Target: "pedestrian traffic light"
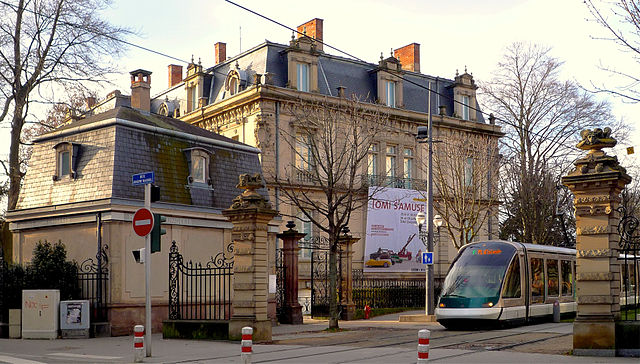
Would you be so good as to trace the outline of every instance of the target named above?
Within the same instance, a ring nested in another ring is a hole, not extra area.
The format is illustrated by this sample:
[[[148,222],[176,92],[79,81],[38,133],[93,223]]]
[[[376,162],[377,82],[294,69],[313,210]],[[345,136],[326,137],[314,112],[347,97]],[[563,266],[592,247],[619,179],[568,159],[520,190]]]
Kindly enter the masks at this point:
[[[161,227],[161,223],[165,222],[166,218],[159,214],[154,214],[154,224],[153,228],[151,232],[151,253],[153,253],[161,251],[161,236],[166,234],[166,230]]]

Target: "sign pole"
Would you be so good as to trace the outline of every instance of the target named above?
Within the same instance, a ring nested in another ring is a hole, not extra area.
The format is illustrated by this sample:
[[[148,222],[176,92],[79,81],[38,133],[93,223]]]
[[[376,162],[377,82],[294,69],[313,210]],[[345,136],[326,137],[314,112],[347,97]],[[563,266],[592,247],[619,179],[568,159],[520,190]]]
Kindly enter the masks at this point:
[[[145,337],[146,357],[151,357],[152,328],[151,309],[151,242],[150,233],[145,236],[145,285],[145,322],[146,332]],[[151,184],[145,184],[145,189],[144,204],[145,208],[150,209],[151,205]]]

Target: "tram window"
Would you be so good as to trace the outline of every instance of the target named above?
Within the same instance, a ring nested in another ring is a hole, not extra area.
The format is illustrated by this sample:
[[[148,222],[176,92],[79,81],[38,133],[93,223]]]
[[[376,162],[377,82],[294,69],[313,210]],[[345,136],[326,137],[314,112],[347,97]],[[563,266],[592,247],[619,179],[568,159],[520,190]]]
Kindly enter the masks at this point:
[[[562,296],[568,296],[572,295],[573,289],[572,291],[573,278],[571,266],[571,261],[561,260],[562,286]]]
[[[558,260],[552,260],[548,259],[547,262],[547,275],[548,279],[547,288],[547,292],[548,296],[558,296],[559,290]]]
[[[543,297],[544,293],[544,273],[543,260],[540,258],[531,258],[531,272],[532,276],[531,283],[531,288],[532,297],[534,298],[538,297],[539,298]]]
[[[521,289],[520,270],[519,257],[516,255],[508,270],[505,281],[504,286],[503,298],[517,298],[521,297]]]

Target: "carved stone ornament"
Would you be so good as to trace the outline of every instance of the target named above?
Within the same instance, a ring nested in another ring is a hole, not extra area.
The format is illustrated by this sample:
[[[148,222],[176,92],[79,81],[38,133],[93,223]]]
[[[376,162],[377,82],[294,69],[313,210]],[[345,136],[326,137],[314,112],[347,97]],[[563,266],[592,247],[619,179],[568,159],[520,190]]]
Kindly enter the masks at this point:
[[[611,250],[609,249],[593,249],[589,250],[577,250],[577,255],[576,253],[577,258],[591,258],[610,257],[611,255]]]
[[[271,209],[271,205],[265,198],[254,190],[265,187],[261,174],[257,173],[253,175],[245,174],[239,175],[239,182],[236,187],[240,189],[244,189],[243,193],[235,198],[230,209],[241,209],[252,208]]]
[[[617,141],[611,136],[611,130],[608,126],[603,129],[597,128],[593,130],[587,129],[583,130],[581,133],[582,140],[577,144],[577,148],[584,150],[588,150],[592,153],[600,150],[603,148],[610,148],[616,145]]]
[[[607,225],[602,225],[600,226],[594,226],[578,227],[576,230],[577,235],[589,235],[602,234],[607,232]]]

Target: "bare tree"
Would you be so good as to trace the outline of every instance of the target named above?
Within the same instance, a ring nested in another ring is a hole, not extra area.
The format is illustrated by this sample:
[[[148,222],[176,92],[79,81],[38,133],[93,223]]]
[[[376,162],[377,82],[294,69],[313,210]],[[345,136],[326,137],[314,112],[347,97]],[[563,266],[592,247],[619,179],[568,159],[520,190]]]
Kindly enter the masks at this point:
[[[617,44],[622,51],[629,54],[631,60],[637,63],[640,61],[640,1],[634,0],[599,1],[585,0],[584,2],[592,16],[593,19],[605,29],[607,36],[603,37],[595,37],[598,39],[611,41]],[[630,102],[640,102],[640,88],[637,87],[640,82],[640,76],[635,72],[614,67],[602,66],[601,68],[610,73],[616,79],[620,80],[621,84],[612,88],[601,85],[593,85],[596,92],[604,92],[619,96]]]
[[[448,235],[457,249],[473,241],[488,221],[490,216],[494,215],[498,196],[495,182],[498,171],[498,142],[496,137],[459,130],[453,130],[438,135],[442,142],[434,144],[433,177],[434,188],[437,193],[438,200],[435,206],[436,211],[442,215]]]
[[[271,177],[282,192],[283,202],[294,206],[320,231],[328,238],[329,244],[330,315],[329,328],[338,328],[337,275],[337,254],[339,247],[339,237],[344,228],[348,226],[353,211],[364,207],[369,199],[366,178],[363,174],[366,166],[369,148],[387,123],[388,116],[380,112],[380,108],[374,105],[361,103],[356,100],[341,99],[336,102],[325,97],[314,101],[299,101],[289,104],[288,111],[293,117],[290,131],[282,131],[283,140],[294,152],[294,160],[285,170],[284,176],[279,178]]]
[[[127,29],[113,26],[99,16],[99,12],[109,4],[109,0],[9,0],[0,3],[0,51],[0,123],[10,119],[11,127],[11,139],[8,163],[1,161],[5,172],[9,177],[8,210],[15,208],[24,172],[21,168],[20,148],[23,128],[29,114],[29,109],[34,103],[49,102],[54,92],[77,87],[85,87],[89,84],[103,81],[107,75],[116,71],[116,67],[107,61],[118,55],[124,49],[120,38],[130,33]]]
[[[502,131],[507,134],[501,140],[501,152],[504,156],[502,175],[501,193],[507,209],[503,211],[507,217],[517,217],[517,227],[523,242],[547,244],[548,220],[556,207],[555,188],[561,175],[569,167],[577,152],[575,146],[581,130],[601,126],[605,123],[612,123],[612,129],[619,129],[612,117],[608,103],[596,100],[593,95],[583,90],[574,82],[560,80],[559,72],[563,63],[551,56],[549,48],[523,43],[514,43],[508,47],[491,80],[481,85],[484,106],[493,113],[502,124]]]

